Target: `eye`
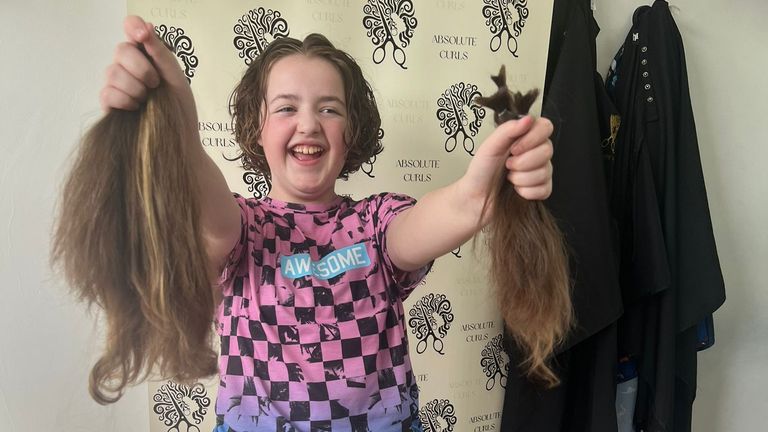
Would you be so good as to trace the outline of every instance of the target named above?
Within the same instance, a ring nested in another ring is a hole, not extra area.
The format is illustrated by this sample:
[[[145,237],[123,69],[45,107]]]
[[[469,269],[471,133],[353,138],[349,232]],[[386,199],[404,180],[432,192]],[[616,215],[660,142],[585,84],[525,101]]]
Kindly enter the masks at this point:
[[[291,106],[283,106],[278,108],[274,111],[279,113],[282,112],[294,112],[295,110],[295,108]]]
[[[329,114],[342,115],[342,110],[338,108],[332,107],[325,107],[320,110],[322,113]]]

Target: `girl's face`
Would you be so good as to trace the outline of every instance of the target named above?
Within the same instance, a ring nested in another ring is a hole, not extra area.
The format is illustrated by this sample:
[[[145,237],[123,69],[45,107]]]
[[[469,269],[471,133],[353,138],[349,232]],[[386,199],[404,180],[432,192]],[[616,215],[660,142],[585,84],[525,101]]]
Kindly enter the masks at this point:
[[[272,186],[270,197],[284,201],[307,204],[330,203],[335,197],[335,183],[343,167],[346,157],[345,135],[347,123],[347,115],[344,88],[341,75],[331,63],[321,58],[295,54],[281,59],[274,64],[267,81],[266,99],[264,121],[259,143],[263,148],[271,172]]]

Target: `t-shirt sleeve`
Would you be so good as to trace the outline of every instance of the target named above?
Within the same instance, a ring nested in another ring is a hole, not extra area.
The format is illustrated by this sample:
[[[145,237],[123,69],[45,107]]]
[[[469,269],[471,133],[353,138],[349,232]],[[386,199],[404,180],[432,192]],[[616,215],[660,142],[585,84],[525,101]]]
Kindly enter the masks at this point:
[[[392,276],[399,289],[401,300],[405,300],[415,288],[424,278],[431,268],[434,261],[431,261],[422,267],[412,271],[404,271],[397,268],[391,261],[387,250],[386,235],[387,230],[390,223],[397,215],[414,206],[417,201],[413,198],[406,195],[388,193],[383,193],[375,197],[374,202],[376,206],[376,234],[377,240],[381,248],[383,263],[386,269]]]
[[[240,237],[227,258],[226,262],[219,275],[218,284],[222,286],[230,280],[236,274],[244,256],[247,252],[248,238],[248,221],[253,220],[253,209],[249,204],[249,200],[234,192],[233,195],[240,208],[240,217],[241,230]]]

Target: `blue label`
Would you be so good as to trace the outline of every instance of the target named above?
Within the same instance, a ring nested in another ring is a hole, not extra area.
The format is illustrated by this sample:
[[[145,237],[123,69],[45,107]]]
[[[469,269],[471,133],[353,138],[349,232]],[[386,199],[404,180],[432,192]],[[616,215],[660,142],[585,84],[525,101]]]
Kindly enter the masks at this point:
[[[286,256],[281,256],[280,264],[281,268],[280,270],[283,277],[293,279],[305,276],[311,275],[323,280],[329,279],[347,271],[347,270],[369,266],[371,262],[364,244],[356,244],[332,252],[317,261],[311,261],[310,255],[305,253]]]

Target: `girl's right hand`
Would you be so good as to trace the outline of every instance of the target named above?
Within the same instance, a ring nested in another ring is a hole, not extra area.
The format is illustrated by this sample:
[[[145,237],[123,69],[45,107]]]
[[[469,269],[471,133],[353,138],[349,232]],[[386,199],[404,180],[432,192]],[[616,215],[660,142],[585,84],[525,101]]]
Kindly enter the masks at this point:
[[[145,101],[149,90],[158,86],[161,82],[176,94],[191,123],[196,124],[197,118],[194,100],[190,86],[175,56],[156,35],[153,25],[136,16],[127,16],[124,21],[124,30],[127,40],[117,45],[113,62],[106,69],[106,82],[100,93],[100,104],[105,113],[112,109],[135,110]],[[140,50],[139,45],[143,45],[146,55]]]

